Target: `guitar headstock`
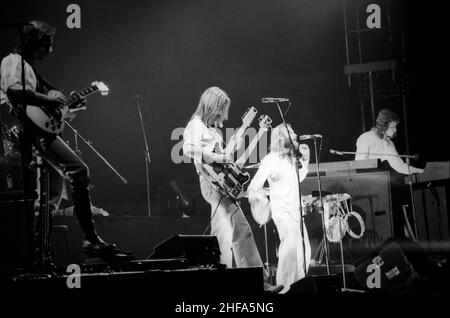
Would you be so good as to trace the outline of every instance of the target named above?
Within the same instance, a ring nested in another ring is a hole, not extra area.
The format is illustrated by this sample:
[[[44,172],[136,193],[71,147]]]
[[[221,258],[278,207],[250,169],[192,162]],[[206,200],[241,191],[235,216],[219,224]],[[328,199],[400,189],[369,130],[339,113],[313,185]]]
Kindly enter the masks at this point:
[[[243,125],[247,127],[250,126],[255,117],[256,117],[257,111],[255,107],[250,107],[242,117],[242,119]]]
[[[268,130],[271,126],[272,121],[270,117],[267,115],[261,115],[259,121],[259,125],[261,130],[262,129]]]
[[[109,89],[103,82],[95,81],[93,83],[92,81],[92,86],[96,86],[99,91],[100,91],[101,95],[105,96],[109,94]]]

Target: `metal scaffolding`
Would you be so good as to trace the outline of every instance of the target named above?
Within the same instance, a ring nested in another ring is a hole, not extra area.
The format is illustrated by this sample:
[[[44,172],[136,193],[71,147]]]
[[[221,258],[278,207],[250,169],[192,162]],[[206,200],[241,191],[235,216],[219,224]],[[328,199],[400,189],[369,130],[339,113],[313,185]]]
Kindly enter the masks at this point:
[[[391,0],[379,0],[375,1],[359,0],[342,0],[345,33],[346,53],[346,64],[343,69],[348,81],[348,86],[352,87],[355,81],[358,93],[361,115],[362,131],[367,131],[375,122],[378,111],[383,108],[390,108],[397,112],[401,111],[405,136],[406,154],[410,153],[407,117],[407,86],[405,44],[405,36],[403,30],[403,20],[398,8],[394,8],[394,14]],[[380,26],[373,28],[369,28],[366,22],[369,15],[368,6],[374,4],[378,5],[379,10]]]

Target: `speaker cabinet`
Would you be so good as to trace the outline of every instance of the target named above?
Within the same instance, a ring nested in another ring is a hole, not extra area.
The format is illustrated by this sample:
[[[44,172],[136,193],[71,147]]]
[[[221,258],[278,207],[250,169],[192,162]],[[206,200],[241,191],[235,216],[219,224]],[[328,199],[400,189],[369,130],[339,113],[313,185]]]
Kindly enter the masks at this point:
[[[216,236],[202,235],[175,235],[155,246],[153,254],[149,256],[149,259],[186,259],[187,262],[192,265],[216,265],[220,263],[220,251],[218,241]]]
[[[336,274],[329,275],[314,275],[308,276],[292,284],[287,294],[312,294],[316,295],[321,294],[334,294],[338,292],[340,288],[340,277]]]
[[[392,293],[402,293],[409,292],[419,285],[431,271],[431,265],[426,255],[419,245],[409,240],[393,240],[391,239],[386,241],[380,246],[367,255],[359,259],[355,263],[355,270],[354,274],[363,288],[386,291]],[[375,285],[377,278],[373,275],[379,275],[379,285]],[[371,286],[368,286],[370,281]]]

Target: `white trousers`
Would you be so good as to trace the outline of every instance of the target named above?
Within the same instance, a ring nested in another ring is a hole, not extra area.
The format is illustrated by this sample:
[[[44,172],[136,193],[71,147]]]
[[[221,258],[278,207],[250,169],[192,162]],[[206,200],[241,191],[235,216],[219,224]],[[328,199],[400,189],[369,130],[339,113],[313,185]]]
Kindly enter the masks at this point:
[[[290,289],[290,285],[299,280],[305,277],[310,265],[311,253],[311,248],[307,231],[305,224],[303,222],[303,231],[305,238],[304,242],[305,248],[305,255],[303,255],[303,244],[299,221],[295,221],[291,219],[283,218],[276,218],[274,214],[274,221],[279,235],[280,241],[276,279],[277,285],[283,285],[284,287],[280,293],[285,293]],[[306,260],[306,274],[304,268],[304,260]]]
[[[234,204],[226,197],[222,195],[216,190],[212,186],[201,174],[200,176],[200,186],[203,197],[211,206],[211,234],[217,237],[221,254],[221,262],[231,268],[233,256],[237,267],[262,267],[263,264],[254,239],[252,231],[241,209]]]

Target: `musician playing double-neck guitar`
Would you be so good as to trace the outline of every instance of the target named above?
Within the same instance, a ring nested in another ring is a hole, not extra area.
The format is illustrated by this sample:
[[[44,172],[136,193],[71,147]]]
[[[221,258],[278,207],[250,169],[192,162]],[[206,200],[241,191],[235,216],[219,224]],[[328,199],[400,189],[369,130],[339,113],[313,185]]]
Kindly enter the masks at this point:
[[[89,184],[89,174],[88,167],[64,141],[58,134],[45,131],[34,124],[27,114],[29,105],[44,107],[50,112],[59,109],[68,102],[69,98],[60,93],[51,95],[47,94],[53,87],[37,73],[34,67],[34,62],[41,60],[52,52],[52,46],[55,33],[55,28],[42,21],[31,21],[28,25],[24,25],[22,44],[16,48],[14,53],[8,55],[1,61],[1,93],[2,101],[10,104],[14,112],[23,124],[22,144],[33,145],[39,154],[54,169],[50,169],[50,193],[50,208],[56,209],[60,199],[60,188],[63,182],[63,176],[71,182],[74,211],[85,237],[83,241],[83,249],[89,256],[115,249],[115,245],[104,242],[96,233],[92,217],[91,204],[88,188]],[[24,57],[25,91],[23,93],[21,55]],[[78,102],[85,105],[85,100],[81,97]],[[54,180],[55,176],[60,180]]]
[[[228,114],[231,101],[227,94],[221,89],[217,87],[210,87],[202,94],[197,108],[184,131],[183,137],[184,141],[183,148],[183,153],[193,159],[199,178],[201,192],[204,198],[211,206],[211,234],[217,237],[221,254],[221,262],[232,268],[233,254],[237,267],[262,267],[263,264],[250,227],[241,209],[229,198],[220,192],[210,181],[203,165],[207,163],[216,163],[233,162],[230,155],[223,152],[223,140],[219,130],[222,126],[224,121],[228,119]],[[238,150],[242,144],[241,140],[232,140],[236,146],[234,150]],[[271,287],[266,284],[266,289]],[[220,148],[218,152],[217,145]]]

